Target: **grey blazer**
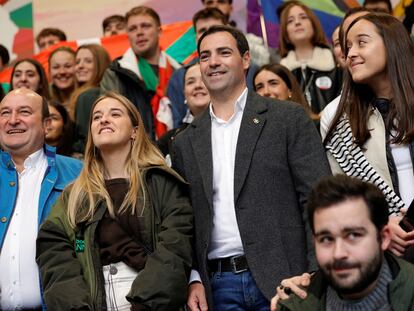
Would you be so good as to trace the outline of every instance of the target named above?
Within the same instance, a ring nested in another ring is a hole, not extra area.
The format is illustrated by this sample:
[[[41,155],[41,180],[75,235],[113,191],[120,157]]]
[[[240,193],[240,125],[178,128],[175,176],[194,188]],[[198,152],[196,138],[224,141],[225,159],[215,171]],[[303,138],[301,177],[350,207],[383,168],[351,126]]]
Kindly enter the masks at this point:
[[[299,274],[317,267],[310,241],[310,235],[305,232],[306,215],[304,208],[308,194],[314,182],[323,176],[331,174],[320,137],[314,125],[303,109],[297,104],[260,97],[253,92],[249,91],[237,142],[234,177],[234,198],[237,220],[244,249],[251,272],[260,290],[269,300],[275,293],[275,288],[283,278]],[[212,309],[211,296],[207,266],[207,254],[210,243],[210,229],[212,225],[213,167],[211,141],[211,121],[208,108],[203,115],[193,121],[193,123],[174,140],[173,166],[190,184],[191,197],[195,218],[195,246],[196,264],[194,268],[199,271],[205,288],[210,310]]]

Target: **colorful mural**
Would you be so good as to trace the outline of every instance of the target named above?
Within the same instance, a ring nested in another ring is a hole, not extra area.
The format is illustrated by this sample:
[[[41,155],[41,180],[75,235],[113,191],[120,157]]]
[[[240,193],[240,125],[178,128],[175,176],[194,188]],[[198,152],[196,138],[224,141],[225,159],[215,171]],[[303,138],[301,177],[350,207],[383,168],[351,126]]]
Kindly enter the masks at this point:
[[[0,40],[0,44],[4,45],[9,50],[12,59],[17,58],[30,57],[33,53],[33,25],[32,2],[31,0],[0,0],[0,27],[1,31]]]
[[[262,33],[260,19],[261,13],[264,18],[269,47],[278,47],[279,35],[279,21],[276,14],[277,7],[288,0],[248,0],[247,6],[248,12],[247,31],[262,36]],[[360,6],[363,2],[363,0],[300,0],[313,10],[320,20],[328,38],[330,38],[334,29],[339,25],[345,12],[350,8]],[[392,0],[395,9],[394,12],[394,16],[402,18],[404,14],[404,8],[414,0]]]
[[[162,26],[162,35],[160,39],[160,45],[163,50],[172,57],[181,63],[188,63],[196,54],[196,46],[195,33],[191,22],[180,22]],[[129,47],[127,35],[119,35],[106,38],[99,38],[84,40],[61,42],[45,50],[38,54],[32,57],[38,60],[44,67],[46,72],[48,72],[48,57],[51,52],[58,47],[64,45],[76,50],[78,46],[86,43],[87,42],[99,43],[108,51],[112,59],[122,55]],[[0,81],[5,87],[7,90],[12,68],[8,68],[0,73]]]

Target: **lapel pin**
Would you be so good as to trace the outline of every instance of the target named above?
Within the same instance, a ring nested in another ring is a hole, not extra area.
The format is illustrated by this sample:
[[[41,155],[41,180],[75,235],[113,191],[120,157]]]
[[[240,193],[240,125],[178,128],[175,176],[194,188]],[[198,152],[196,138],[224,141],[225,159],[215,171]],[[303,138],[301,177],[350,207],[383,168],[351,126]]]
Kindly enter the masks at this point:
[[[260,123],[259,119],[255,118],[253,118],[253,122],[256,124],[259,124]]]

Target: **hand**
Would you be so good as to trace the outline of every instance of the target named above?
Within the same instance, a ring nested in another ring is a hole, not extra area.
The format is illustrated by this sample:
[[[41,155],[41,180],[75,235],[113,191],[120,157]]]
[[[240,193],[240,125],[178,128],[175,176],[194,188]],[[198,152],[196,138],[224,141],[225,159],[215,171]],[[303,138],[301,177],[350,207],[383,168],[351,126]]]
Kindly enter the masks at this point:
[[[404,253],[407,247],[414,245],[414,231],[408,232],[405,231],[398,225],[402,218],[401,216],[389,216],[388,226],[390,230],[391,236],[391,240],[390,244],[387,248],[395,255],[401,257]]]
[[[187,306],[188,307],[190,311],[207,311],[208,307],[206,299],[204,286],[199,282],[194,282],[189,285],[188,291],[188,295]]]
[[[301,276],[297,276],[287,279],[282,280],[281,285],[276,288],[276,295],[272,298],[271,303],[271,311],[277,311],[277,303],[279,299],[285,300],[285,299],[289,298],[290,293],[286,293],[286,289],[289,288],[290,292],[295,294],[303,299],[306,298],[307,294],[303,288],[307,288],[310,284],[311,274],[307,273],[303,273]]]

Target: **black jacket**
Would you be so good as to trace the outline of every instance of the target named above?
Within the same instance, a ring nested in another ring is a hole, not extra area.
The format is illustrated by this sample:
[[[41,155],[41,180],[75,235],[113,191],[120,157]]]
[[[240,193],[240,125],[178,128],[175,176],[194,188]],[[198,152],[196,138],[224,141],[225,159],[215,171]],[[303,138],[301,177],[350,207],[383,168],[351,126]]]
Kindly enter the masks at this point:
[[[119,57],[112,62],[102,78],[101,85],[101,89],[103,92],[108,91],[116,91],[130,100],[138,109],[141,115],[146,131],[154,141],[155,139],[155,132],[153,116],[151,104],[151,100],[154,95],[154,92],[147,89],[144,82],[132,71],[121,67],[119,61],[123,57]]]
[[[334,69],[329,71],[323,71],[307,67],[303,70],[299,68],[292,70],[292,73],[296,78],[299,83],[307,101],[309,102],[313,112],[319,114],[325,107],[328,104],[335,98],[340,95],[342,87],[342,81],[343,71],[338,67],[334,67]],[[331,86],[328,88],[320,87],[323,80],[331,81]]]

